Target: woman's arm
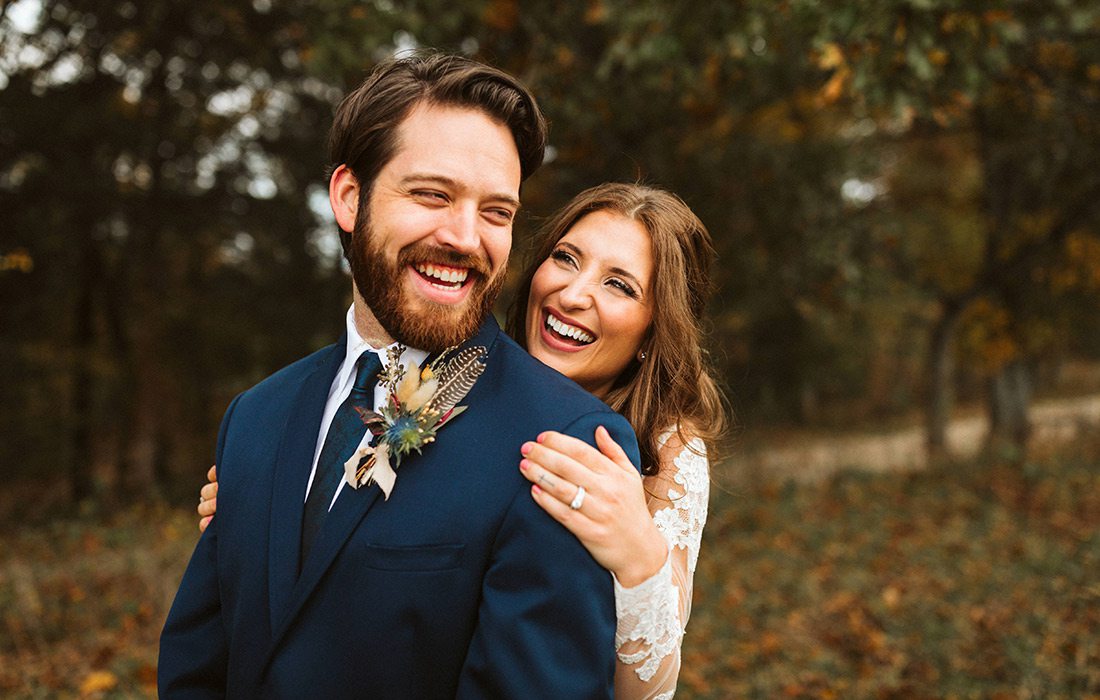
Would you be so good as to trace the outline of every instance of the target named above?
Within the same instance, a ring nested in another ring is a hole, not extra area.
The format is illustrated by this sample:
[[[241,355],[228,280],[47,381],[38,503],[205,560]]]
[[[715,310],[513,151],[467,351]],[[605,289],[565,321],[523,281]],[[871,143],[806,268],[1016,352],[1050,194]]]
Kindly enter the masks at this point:
[[[709,492],[709,480],[702,442],[695,439],[688,450],[674,433],[665,440],[659,453],[660,473],[643,481],[606,434],[597,432],[599,451],[556,433],[543,433],[537,442],[525,444],[521,471],[533,483],[532,494],[537,503],[574,534],[600,564],[612,571],[616,582],[617,636],[616,698],[624,699],[672,697],[679,670],[681,637],[690,610],[691,586]],[[579,486],[586,487],[580,508],[571,509]]]
[[[621,699],[650,698],[663,699],[672,697],[680,670],[682,636],[690,614],[693,580],[709,498],[709,471],[703,442],[696,438],[685,445],[674,432],[665,441],[659,452],[660,466],[658,474],[645,479],[649,508],[656,526],[668,543],[669,555],[662,571],[639,586],[628,588],[616,581],[617,628],[616,641],[619,662],[616,672],[616,697]]]

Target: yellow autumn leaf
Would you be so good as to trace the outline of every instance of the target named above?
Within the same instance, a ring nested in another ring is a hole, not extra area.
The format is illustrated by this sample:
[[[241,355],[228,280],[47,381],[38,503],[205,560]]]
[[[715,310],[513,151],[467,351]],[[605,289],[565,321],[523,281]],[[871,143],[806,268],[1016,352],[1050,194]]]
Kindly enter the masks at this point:
[[[96,693],[110,690],[116,687],[118,683],[118,678],[112,673],[108,671],[93,671],[87,675],[81,684],[80,689],[81,696],[87,696]]]
[[[845,69],[836,72],[822,88],[818,94],[818,98],[821,103],[827,105],[835,103],[842,95],[849,76],[849,71]]]
[[[829,41],[821,50],[817,59],[817,66],[824,70],[828,70],[840,67],[846,62],[842,51],[838,44]]]

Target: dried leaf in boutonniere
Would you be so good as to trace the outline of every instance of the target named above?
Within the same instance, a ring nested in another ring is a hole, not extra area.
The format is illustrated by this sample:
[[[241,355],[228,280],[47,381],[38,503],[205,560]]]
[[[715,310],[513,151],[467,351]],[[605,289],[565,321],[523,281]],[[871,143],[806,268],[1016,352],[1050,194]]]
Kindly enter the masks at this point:
[[[397,345],[388,350],[388,366],[379,379],[387,389],[387,403],[379,412],[356,409],[374,437],[373,445],[358,449],[345,464],[345,480],[354,488],[374,482],[380,486],[387,501],[396,480],[396,470],[402,459],[413,451],[420,453],[424,446],[434,441],[438,430],[464,411],[466,407],[457,405],[470,391],[484,370],[487,350],[484,346],[473,346],[460,351],[450,348],[422,367],[407,368],[399,361],[405,346]]]

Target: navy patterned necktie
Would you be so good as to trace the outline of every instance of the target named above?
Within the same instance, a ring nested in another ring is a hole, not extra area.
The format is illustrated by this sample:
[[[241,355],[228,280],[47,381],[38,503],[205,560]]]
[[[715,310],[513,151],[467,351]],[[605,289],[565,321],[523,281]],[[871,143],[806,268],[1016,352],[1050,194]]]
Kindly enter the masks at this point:
[[[374,389],[381,364],[379,356],[371,351],[364,351],[358,360],[354,385],[349,395],[336,411],[330,426],[317,462],[316,472],[306,500],[302,526],[300,569],[306,560],[312,545],[320,529],[338,487],[345,474],[344,464],[359,446],[366,431],[366,426],[355,408],[372,409]]]

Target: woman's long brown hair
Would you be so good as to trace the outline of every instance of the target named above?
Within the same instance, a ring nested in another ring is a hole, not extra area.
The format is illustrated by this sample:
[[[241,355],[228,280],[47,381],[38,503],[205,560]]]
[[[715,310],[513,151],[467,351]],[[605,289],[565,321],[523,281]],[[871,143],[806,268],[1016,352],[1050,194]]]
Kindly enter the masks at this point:
[[[702,438],[713,460],[715,448],[729,425],[726,405],[703,346],[705,308],[712,290],[709,268],[716,256],[710,236],[702,222],[678,196],[659,188],[638,184],[606,183],[581,192],[543,226],[536,239],[534,253],[521,279],[517,295],[508,315],[507,331],[526,348],[526,307],[534,274],[562,237],[583,217],[596,211],[609,211],[641,223],[651,237],[654,266],[651,297],[652,321],[641,349],[647,355],[643,361],[633,360],[615,382],[604,401],[628,420],[638,436],[643,474],[652,475],[659,471],[658,438],[667,428],[676,428],[684,445],[694,438]]]

